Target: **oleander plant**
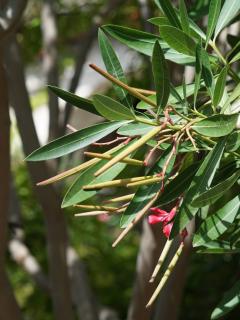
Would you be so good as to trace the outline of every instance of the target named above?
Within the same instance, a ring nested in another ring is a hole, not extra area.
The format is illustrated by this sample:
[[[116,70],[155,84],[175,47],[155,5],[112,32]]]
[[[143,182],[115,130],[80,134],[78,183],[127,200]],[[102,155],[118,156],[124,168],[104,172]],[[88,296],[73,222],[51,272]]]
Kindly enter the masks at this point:
[[[239,193],[240,165],[240,76],[239,72],[240,48],[240,37],[227,35],[229,51],[222,52],[219,42],[220,33],[238,20],[240,12],[240,0],[211,0],[207,20],[199,26],[196,18],[189,15],[184,0],[180,0],[175,8],[170,0],[155,0],[160,16],[149,19],[149,23],[154,25],[159,32],[149,33],[119,25],[103,25],[98,32],[99,46],[106,71],[91,63],[90,67],[113,84],[117,100],[101,94],[95,94],[91,100],[83,98],[54,86],[48,86],[56,95],[74,106],[105,118],[104,122],[78,130],[72,129],[72,133],[59,138],[36,150],[27,157],[27,161],[40,161],[58,158],[88,146],[86,154],[91,159],[38,184],[44,186],[75,174],[76,178],[63,197],[62,208],[73,206],[82,211],[75,216],[113,215],[119,217],[121,231],[113,244],[114,248],[142,219],[147,218],[149,224],[159,223],[167,240],[150,281],[157,281],[159,272],[173,242],[178,240],[178,248],[174,256],[165,267],[155,291],[146,307],[151,306],[168,279],[187,243],[191,243],[194,253],[209,254],[234,254],[240,252],[240,197]],[[111,44],[109,37],[150,58],[155,91],[150,88],[136,88],[128,85],[119,60]],[[218,319],[234,308],[239,303],[240,279],[211,313],[211,319]],[[187,83],[183,73],[181,86],[174,86],[171,80],[171,74],[178,65],[182,68],[187,65],[194,72],[193,83]],[[121,191],[117,197],[105,196],[103,192],[104,188]],[[122,171],[127,171],[127,177],[121,178]],[[91,199],[98,199],[99,203],[95,204]]]

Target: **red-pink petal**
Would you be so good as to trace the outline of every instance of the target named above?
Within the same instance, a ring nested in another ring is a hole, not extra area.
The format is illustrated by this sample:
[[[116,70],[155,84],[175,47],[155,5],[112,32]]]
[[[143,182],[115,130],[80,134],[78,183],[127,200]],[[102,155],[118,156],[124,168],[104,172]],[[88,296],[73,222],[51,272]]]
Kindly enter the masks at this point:
[[[171,221],[175,216],[176,214],[176,207],[175,207],[172,209],[171,210],[168,215],[166,219],[166,223],[167,222]]]
[[[162,216],[156,215],[149,215],[148,218],[148,223],[150,224],[154,224],[158,223],[163,222],[163,220]]]
[[[166,224],[163,226],[163,232],[166,237],[169,238],[171,231],[171,230],[173,226],[173,222]]]
[[[168,215],[168,212],[159,208],[155,207],[153,207],[149,209],[151,210],[151,211],[156,214],[163,215]]]

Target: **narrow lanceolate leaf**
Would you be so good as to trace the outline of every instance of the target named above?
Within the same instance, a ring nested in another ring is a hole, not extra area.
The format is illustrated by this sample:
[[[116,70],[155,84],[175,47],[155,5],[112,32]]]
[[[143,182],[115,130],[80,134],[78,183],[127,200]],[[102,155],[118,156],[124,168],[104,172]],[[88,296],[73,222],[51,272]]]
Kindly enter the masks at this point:
[[[176,27],[177,28],[181,28],[181,25],[177,15],[174,8],[169,0],[155,0],[155,2],[159,8],[163,10],[164,14],[165,14],[172,26]]]
[[[67,207],[75,204],[80,203],[94,196],[98,192],[95,190],[87,191],[83,190],[83,186],[89,185],[106,182],[113,179],[126,167],[127,163],[118,163],[110,168],[108,171],[97,178],[93,175],[96,171],[110,160],[101,160],[96,164],[92,166],[80,174],[73,183],[70,187],[65,195],[62,203],[62,207]],[[119,150],[114,153],[115,155],[128,147],[124,146]]]
[[[215,115],[208,118],[202,120],[198,122],[192,126],[193,130],[203,135],[211,137],[220,137],[225,136],[229,134],[235,129],[237,120],[238,118],[238,114],[235,114],[231,115]]]
[[[217,107],[221,100],[223,96],[224,90],[226,83],[226,79],[228,70],[228,66],[225,66],[220,73],[218,77],[214,91],[213,98],[213,104],[216,108]]]
[[[233,18],[239,13],[240,7],[240,1],[238,0],[225,0],[224,4],[221,10],[215,30],[214,38],[215,40],[217,36],[222,30],[222,29],[226,27]]]
[[[229,242],[225,241],[213,241],[205,243],[204,242],[204,247],[200,248],[197,252],[197,253],[208,254],[230,254],[239,253],[240,251],[240,247],[234,246]]]
[[[152,130],[152,126],[147,124],[139,123],[130,123],[123,126],[118,129],[117,133],[124,136],[141,136],[146,134],[150,131]]]
[[[174,88],[175,89],[170,88],[170,94],[168,102],[170,104],[175,104],[179,102],[179,100],[182,100],[184,99],[183,92],[183,86],[181,86]],[[190,84],[186,85],[186,96],[188,97],[192,95],[193,95],[195,85],[193,84]],[[149,107],[149,106],[146,102],[142,101],[138,103],[137,108],[138,109],[148,109]],[[152,100],[152,102],[156,104],[156,95],[152,95],[147,97],[151,100]],[[180,95],[180,99],[179,98]]]
[[[106,25],[101,28],[109,34],[114,38],[131,48],[135,50],[148,56],[152,56],[153,47],[157,39],[159,40],[162,48],[165,53],[165,59],[175,62],[179,64],[188,64],[194,62],[194,57],[190,57],[189,55],[182,54],[174,50],[169,48],[168,44],[162,40],[159,36],[149,33],[138,30],[120,26],[114,25]]]
[[[225,138],[218,141],[218,142],[205,158],[192,181],[190,186],[186,193],[179,211],[175,218],[174,223],[171,234],[171,237],[177,235],[180,231],[184,229],[191,219],[197,214],[198,208],[192,207],[191,203],[194,197],[202,193],[207,190],[210,186],[220,162],[225,146],[226,140]]]
[[[101,52],[102,57],[107,70],[107,71],[117,79],[125,83],[127,83],[127,81],[124,74],[119,60],[113,48],[108,39],[104,33],[101,29],[99,29],[98,36],[99,45]],[[129,108],[132,108],[132,102],[131,98],[128,93],[128,92],[118,86],[114,85],[114,88],[118,97],[124,105],[125,105]]]
[[[182,172],[175,178],[168,183],[164,188],[164,190],[156,202],[155,206],[160,206],[165,205],[173,201],[179,197],[188,189],[197,170],[200,164],[201,163],[194,163],[187,168]]]
[[[199,37],[203,39],[204,41],[206,38],[206,36],[203,31],[199,28],[197,24],[195,24],[188,16],[188,22],[190,29],[190,34],[194,36],[194,38],[199,38]],[[160,16],[162,17],[158,17],[150,18],[148,21],[154,25],[161,27],[163,25],[167,25],[171,26],[171,24],[168,19],[164,16]],[[182,30],[187,34],[189,34],[186,30]],[[182,22],[181,23],[182,25]]]
[[[228,137],[226,144],[226,151],[229,152],[236,151],[240,146],[240,131],[236,131],[234,132],[230,135]]]
[[[68,103],[72,104],[74,106],[78,107],[78,108],[89,112],[100,116],[100,115],[95,108],[91,100],[80,97],[72,93],[61,89],[55,86],[52,86],[48,85],[48,88],[53,92],[60,98],[67,102]]]
[[[93,96],[93,103],[97,111],[105,118],[109,120],[133,120],[136,118],[135,117],[129,108],[128,108],[119,102],[116,101],[106,96],[97,94]]]
[[[225,293],[222,299],[214,310],[211,315],[211,320],[219,319],[220,318],[227,314],[233,309],[240,303],[240,281],[237,281],[231,289],[226,292]]]
[[[68,135],[62,137],[53,141],[46,145],[36,150],[27,157],[26,160],[31,161],[39,161],[52,159],[57,158],[75,151],[85,147],[89,145],[106,136],[116,130],[122,125],[126,123],[124,120],[120,122],[111,122],[98,124],[87,128],[82,129]]]
[[[240,58],[240,52],[239,52],[231,59],[230,64],[231,64],[239,60]]]
[[[201,207],[212,204],[217,200],[224,195],[226,191],[230,189],[233,186],[240,176],[240,169],[228,178],[221,182],[215,186],[196,197],[191,204],[195,207]]]
[[[103,26],[104,31],[108,32],[112,37],[127,45],[129,47],[140,52],[149,56],[152,56],[153,47],[157,39],[161,42],[162,48],[164,48],[165,49],[169,47],[163,42],[159,36],[149,33],[134,29],[110,24],[108,25]]]
[[[152,60],[152,67],[155,85],[156,90],[157,104],[158,108],[157,110],[157,114],[161,113],[167,104],[170,92],[170,84],[168,67],[166,62],[165,59],[163,51],[162,51],[160,43],[157,40],[154,46]]]
[[[148,19],[148,23],[149,22],[156,26],[168,25],[171,26],[171,24],[166,16],[159,16],[161,17],[156,17]]]
[[[140,186],[137,191],[131,202],[124,213],[121,219],[120,226],[123,228],[127,227],[134,219],[138,212],[141,211],[154,196],[159,190],[161,187],[161,182],[148,186]],[[148,173],[150,175],[154,175],[161,172],[163,168],[163,167],[167,160],[172,149],[171,146],[170,148],[166,150],[163,154],[158,160],[154,166]],[[167,175],[171,170],[173,165],[176,157],[172,157],[168,168]]]
[[[212,240],[215,240],[221,236],[231,225],[235,218],[240,212],[240,196],[236,196],[223,207],[214,214],[210,216],[203,222],[198,230],[195,234],[193,241],[193,246],[199,246],[203,244]]]
[[[208,24],[207,28],[206,47],[207,47],[209,40],[210,40],[216,26],[220,12],[221,8],[221,4],[222,0],[211,0],[209,8]]]
[[[201,81],[202,67],[202,60],[201,56],[202,50],[202,44],[201,42],[197,44],[196,49],[196,54],[195,71],[195,79],[194,96],[194,107],[196,104],[197,96],[200,86]]]
[[[229,107],[232,102],[238,98],[239,98],[240,94],[240,82],[234,89],[231,93],[227,100],[225,102],[222,108],[221,113],[223,113],[227,112]]]
[[[171,26],[162,26],[160,29],[160,33],[162,37],[167,43],[169,46],[178,52],[187,55],[191,56],[195,56],[195,52],[196,44],[193,39],[181,30]]]
[[[201,56],[202,64],[202,76],[211,98],[213,97],[214,85],[214,80],[211,67],[208,53],[202,48]]]
[[[185,4],[185,0],[180,0],[180,17],[182,29],[187,35],[190,35],[190,25],[188,16],[187,11],[186,5]]]

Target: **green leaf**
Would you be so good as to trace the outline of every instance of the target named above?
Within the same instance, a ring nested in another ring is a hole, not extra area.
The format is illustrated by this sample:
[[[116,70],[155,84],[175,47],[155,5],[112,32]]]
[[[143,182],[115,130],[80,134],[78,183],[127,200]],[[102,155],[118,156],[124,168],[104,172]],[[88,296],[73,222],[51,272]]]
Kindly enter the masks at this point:
[[[157,106],[158,106],[157,115],[161,112],[162,112],[166,105],[167,104],[170,92],[170,87],[169,72],[167,64],[165,60],[164,54],[158,41],[157,40],[154,46],[152,60],[152,69],[154,78],[155,88],[156,88]]]
[[[198,230],[195,234],[193,241],[193,247],[199,246],[203,244],[212,240],[215,240],[221,236],[229,227],[233,222],[235,218],[240,212],[240,197],[238,195],[230,201],[215,213],[208,217],[201,225]]]
[[[225,102],[222,108],[221,113],[224,113],[228,108],[232,102],[238,98],[239,98],[240,94],[240,82],[234,89],[228,98]]]
[[[79,108],[89,112],[100,116],[100,115],[95,108],[91,100],[86,99],[78,96],[72,93],[61,89],[55,86],[52,86],[48,85],[48,88],[53,92],[59,97],[65,101]]]
[[[161,206],[169,203],[173,201],[183,194],[188,187],[189,187],[196,172],[200,164],[201,163],[194,163],[187,168],[183,171],[175,178],[166,185],[163,192],[162,192],[160,196],[156,202],[156,206]]]
[[[231,59],[230,64],[231,64],[239,60],[240,58],[240,52],[239,52]]]
[[[227,61],[231,61],[229,62],[231,63],[235,62],[238,58],[237,55],[238,57],[240,46],[240,42],[239,37],[228,34],[227,38],[228,42],[231,46],[232,44],[232,48],[226,55],[226,56]]]
[[[194,106],[196,105],[197,95],[200,87],[202,71],[202,60],[201,56],[202,50],[202,43],[200,42],[196,47],[196,54],[195,71],[195,79],[194,96]]]
[[[190,35],[190,28],[188,15],[186,5],[185,6],[185,2],[184,0],[180,0],[180,17],[182,29],[187,35]]]
[[[116,101],[106,96],[97,94],[93,96],[93,103],[97,111],[104,117],[109,120],[133,120],[136,118],[135,117],[129,108],[128,108],[119,102]]]
[[[172,26],[176,27],[177,28],[181,28],[181,25],[177,15],[174,8],[169,0],[155,0],[156,5],[161,9],[162,9],[164,13],[168,19]]]
[[[159,36],[150,33],[144,32],[139,30],[126,27],[114,25],[108,24],[110,25],[107,25],[103,26],[104,31],[108,32],[112,37],[127,45],[129,47],[137,51],[152,57],[152,53],[155,42],[159,40],[163,49],[164,48],[165,49],[169,47],[163,42]]]
[[[184,229],[191,219],[197,214],[198,208],[194,208],[191,204],[193,198],[202,193],[208,188],[209,188],[214,177],[216,171],[218,167],[225,147],[226,140],[225,138],[218,141],[218,142],[205,158],[192,181],[192,182],[184,197],[182,204],[179,211],[174,220],[173,229],[172,227],[171,237],[177,235],[180,231]]]
[[[167,42],[170,47],[179,52],[186,55],[191,56],[195,56],[195,52],[196,44],[192,38],[190,37],[185,33],[183,31],[171,26],[162,26],[160,30],[160,33],[163,39]]]
[[[148,19],[148,21],[154,25],[160,27],[158,26],[167,25],[171,26],[171,24],[168,19],[168,18],[164,16],[159,16],[161,17],[156,17]]]
[[[144,135],[150,131],[151,131],[153,127],[150,125],[139,123],[130,123],[120,127],[117,132],[119,134],[125,136],[140,136]]]
[[[237,306],[240,302],[240,281],[237,281],[231,289],[226,292],[225,293],[222,299],[215,309],[214,310],[211,315],[211,320],[220,319],[218,318],[222,317],[228,313]]]
[[[148,56],[152,56],[153,48],[156,40],[160,41],[161,46],[164,52],[166,59],[180,64],[189,64],[194,62],[194,58],[186,55],[181,54],[170,48],[159,36],[149,33],[138,30],[120,26],[114,25],[106,25],[101,28],[109,34],[114,38],[131,48],[135,50]]]
[[[230,135],[228,136],[226,144],[226,151],[229,152],[236,151],[240,146],[240,131],[235,131]]]
[[[215,115],[208,118],[202,120],[198,122],[192,126],[193,129],[200,134],[211,137],[220,137],[225,136],[229,134],[235,129],[238,116],[238,114],[234,114],[232,115]]]
[[[232,19],[239,13],[240,7],[240,1],[238,0],[225,0],[224,4],[221,10],[218,20],[215,30],[214,41],[219,33],[220,33],[223,28],[227,26]]]
[[[174,94],[173,90],[171,90],[170,95],[168,102],[170,104],[175,104],[179,102],[179,98]],[[186,85],[186,95],[187,97],[191,96],[194,92],[194,84],[188,84],[190,85]],[[183,86],[179,86],[179,87],[174,88],[175,90],[182,100],[184,99],[183,90]],[[137,104],[137,109],[148,109],[149,107],[150,106],[146,103],[142,101]],[[156,103],[156,96],[155,94],[153,95],[148,96],[149,99],[155,103]]]
[[[188,17],[188,22],[190,29],[190,34],[196,38],[201,37],[204,41],[206,38],[206,36],[202,30]],[[158,17],[150,18],[148,21],[154,25],[161,27],[162,25],[166,25],[171,26],[171,25],[168,19],[164,16],[162,16]]]
[[[231,188],[238,179],[240,176],[240,170],[239,170],[223,181],[206,191],[201,194],[193,199],[192,206],[197,207],[202,207],[207,205],[212,204],[225,194],[225,192]]]
[[[75,151],[85,147],[89,145],[106,136],[116,130],[121,126],[127,122],[123,121],[121,122],[112,122],[102,123],[86,128],[79,130],[78,131],[64,136],[55,140],[44,146],[39,148],[29,155],[26,159],[28,161],[39,161],[52,159],[57,158]]]
[[[210,40],[216,26],[220,12],[221,8],[221,4],[222,0],[211,0],[209,8],[208,23],[207,29],[206,46],[207,47],[209,40]]]
[[[217,107],[221,100],[223,96],[224,90],[226,84],[226,80],[228,71],[228,66],[225,66],[220,73],[218,77],[214,91],[213,98],[213,104],[216,108]]]
[[[100,28],[98,32],[98,37],[99,45],[104,63],[108,72],[116,78],[124,83],[127,83],[127,81],[124,74],[119,60],[111,44],[108,39],[104,33]],[[124,105],[125,105],[129,108],[132,108],[132,100],[127,91],[120,87],[114,84],[114,88],[118,97]]]
[[[197,251],[197,253],[208,254],[231,254],[238,253],[240,252],[240,248],[233,245],[226,241],[210,241],[212,242],[204,243],[204,246],[207,248],[202,248]]]
[[[161,187],[161,182],[157,183],[156,183],[149,186],[140,186],[137,190],[134,197],[131,202],[122,216],[120,224],[121,228],[125,228],[135,217],[137,213],[147,205],[147,204],[153,197]],[[156,163],[153,167],[148,173],[148,175],[153,175],[158,173],[162,171],[163,167],[167,160],[172,149],[171,145],[160,157]],[[167,175],[172,169],[173,165],[175,161],[175,157],[172,157],[172,158],[169,165],[167,171]]]
[[[202,66],[202,75],[207,88],[209,92],[210,97],[213,97],[214,85],[214,80],[211,68],[209,57],[208,53],[202,48],[201,56]]]

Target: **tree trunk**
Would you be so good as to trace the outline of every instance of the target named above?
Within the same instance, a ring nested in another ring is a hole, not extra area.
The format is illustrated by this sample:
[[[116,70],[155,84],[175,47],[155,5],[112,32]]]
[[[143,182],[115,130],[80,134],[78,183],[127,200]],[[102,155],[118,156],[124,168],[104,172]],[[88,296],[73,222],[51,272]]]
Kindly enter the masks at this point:
[[[53,306],[55,319],[60,320],[73,319],[73,312],[71,302],[70,288],[67,269],[66,258],[67,232],[63,214],[60,209],[60,205],[56,193],[52,187],[40,188],[36,189],[36,183],[47,178],[49,175],[47,168],[46,163],[32,163],[28,162],[27,164],[37,197],[42,208],[46,224],[47,241],[49,261],[50,277],[50,284],[52,291]],[[18,126],[23,145],[24,153],[27,155],[40,146],[39,144],[33,121],[29,99],[25,84],[24,74],[21,62],[19,50],[16,40],[12,39],[6,48],[5,58],[8,74],[8,78],[11,103],[15,111]]]
[[[59,77],[58,72],[58,54],[57,47],[58,33],[55,13],[54,10],[54,5],[56,1],[48,0],[44,0],[42,7],[41,18],[42,24],[41,22],[43,41],[43,67],[46,77],[47,84],[51,85],[58,86]],[[49,140],[55,139],[59,134],[59,110],[58,97],[53,92],[49,91],[48,94],[49,99],[48,103],[49,111]]]
[[[13,320],[21,319],[20,311],[17,304],[5,272],[5,255],[7,244],[7,234],[9,202],[9,195],[10,187],[9,183],[10,179],[10,126],[7,91],[5,73],[2,62],[2,50],[0,47],[0,126],[1,130],[0,139],[0,158],[1,162],[0,171],[0,179],[1,183],[0,194],[0,320],[10,319]]]

